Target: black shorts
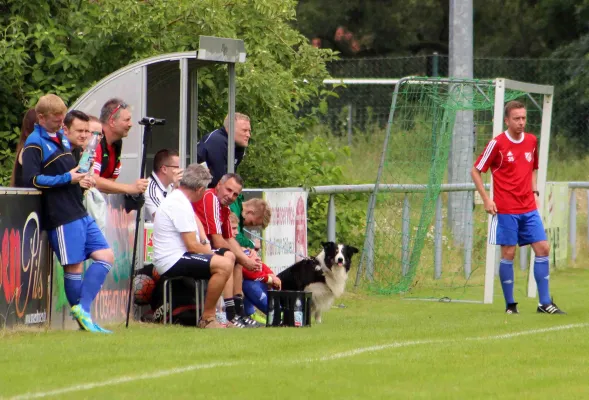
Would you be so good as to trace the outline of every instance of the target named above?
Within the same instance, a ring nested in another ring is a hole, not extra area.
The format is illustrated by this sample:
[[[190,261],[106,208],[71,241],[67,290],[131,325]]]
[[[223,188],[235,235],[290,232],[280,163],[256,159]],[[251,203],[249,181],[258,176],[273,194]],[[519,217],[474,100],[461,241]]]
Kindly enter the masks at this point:
[[[190,277],[199,280],[208,280],[211,276],[211,272],[210,265],[213,254],[198,254],[186,252],[175,264],[161,276],[166,278],[179,277]]]

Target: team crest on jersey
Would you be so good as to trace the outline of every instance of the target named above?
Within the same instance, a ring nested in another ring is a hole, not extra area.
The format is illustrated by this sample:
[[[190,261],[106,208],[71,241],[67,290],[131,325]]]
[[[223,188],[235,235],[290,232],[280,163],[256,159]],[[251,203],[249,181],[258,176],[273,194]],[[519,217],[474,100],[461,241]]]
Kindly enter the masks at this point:
[[[525,157],[528,162],[531,162],[532,160],[532,153],[530,152],[525,152]]]
[[[512,152],[510,150],[507,154],[507,158],[508,162],[514,162],[514,157]]]

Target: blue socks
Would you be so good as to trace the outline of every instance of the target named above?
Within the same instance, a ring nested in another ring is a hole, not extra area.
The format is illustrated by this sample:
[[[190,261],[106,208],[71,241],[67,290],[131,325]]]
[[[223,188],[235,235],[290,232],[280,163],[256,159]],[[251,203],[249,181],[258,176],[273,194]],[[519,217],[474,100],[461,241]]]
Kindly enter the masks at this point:
[[[552,301],[549,290],[549,256],[544,256],[542,257],[536,257],[534,264],[534,276],[537,285],[539,297],[539,301],[541,305],[547,305],[552,304]]]
[[[71,307],[78,304],[81,295],[82,283],[82,275],[78,273],[70,273],[64,272],[64,287],[67,299]]]
[[[102,261],[94,261],[87,270],[82,281],[80,299],[80,305],[84,311],[90,313],[91,303],[99,292],[111,268],[111,265]]]
[[[506,304],[515,303],[513,295],[514,289],[514,281],[513,260],[509,260],[501,259],[499,267],[499,275],[504,296]]]

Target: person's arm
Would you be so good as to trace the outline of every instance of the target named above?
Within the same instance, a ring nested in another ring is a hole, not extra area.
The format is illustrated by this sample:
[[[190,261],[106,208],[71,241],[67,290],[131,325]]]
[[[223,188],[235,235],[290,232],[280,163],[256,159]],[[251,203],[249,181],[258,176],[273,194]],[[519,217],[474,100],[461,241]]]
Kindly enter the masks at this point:
[[[227,171],[227,144],[222,140],[220,133],[212,134],[203,144],[204,150],[205,160],[212,176],[212,182],[216,184]]]
[[[197,241],[197,233],[193,231],[194,232],[181,232],[181,236],[184,243],[188,252],[192,253],[203,254],[213,254],[210,244],[206,244],[204,245]]]
[[[241,265],[245,268],[251,270],[259,270],[261,267],[261,260],[257,259],[252,259],[247,256],[243,251],[241,247],[237,241],[233,238],[226,239],[220,234],[211,234],[211,243],[213,248],[226,248],[230,249],[232,253],[236,256],[236,262]]]
[[[23,180],[26,185],[30,187],[34,187],[40,189],[46,189],[56,187],[65,186],[69,184],[75,184],[81,181],[86,174],[78,173],[77,171],[79,167],[77,166],[73,169],[63,174],[53,176],[42,174],[42,151],[39,145],[32,143],[25,147],[22,154],[23,165]]]
[[[473,166],[471,170],[471,176],[474,183],[476,189],[480,195],[484,203],[484,208],[489,214],[494,215],[497,213],[497,208],[495,203],[488,195],[484,186],[484,185],[481,173],[477,168]]]
[[[145,195],[145,202],[144,206],[145,210],[145,219],[148,221],[154,221],[156,212],[161,202],[158,196],[158,190],[154,181],[150,181],[148,185],[148,189]]]

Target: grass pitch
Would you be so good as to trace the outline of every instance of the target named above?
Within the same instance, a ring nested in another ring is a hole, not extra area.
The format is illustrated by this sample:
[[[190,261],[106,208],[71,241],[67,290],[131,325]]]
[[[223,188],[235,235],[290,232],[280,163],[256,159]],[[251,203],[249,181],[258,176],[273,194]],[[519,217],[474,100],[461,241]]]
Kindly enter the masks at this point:
[[[458,399],[464,398],[541,399],[583,399],[589,397],[586,373],[589,369],[589,326],[586,296],[589,270],[569,269],[552,273],[552,290],[558,304],[570,314],[563,316],[539,315],[535,313],[535,300],[519,297],[521,315],[504,315],[500,293],[493,305],[407,301],[395,296],[383,297],[349,293],[340,301],[346,308],[335,308],[324,315],[324,323],[310,328],[272,328],[241,330],[203,330],[135,324],[129,330],[114,325],[115,335],[98,335],[75,331],[22,332],[0,331],[0,398],[112,399],[232,399],[236,398],[275,399],[319,398],[324,399],[361,398]]]

